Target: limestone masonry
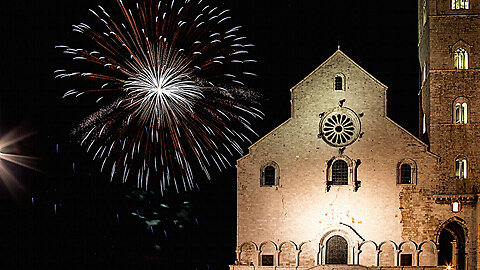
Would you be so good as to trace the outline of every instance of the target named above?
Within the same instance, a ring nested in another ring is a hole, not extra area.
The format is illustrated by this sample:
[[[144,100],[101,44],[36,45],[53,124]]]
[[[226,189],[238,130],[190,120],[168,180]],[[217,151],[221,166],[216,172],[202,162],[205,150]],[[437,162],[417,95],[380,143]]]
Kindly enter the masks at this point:
[[[345,269],[379,269],[383,266],[399,267],[408,266],[420,269],[454,268],[459,269],[480,269],[480,207],[479,203],[480,177],[480,0],[418,0],[419,59],[421,70],[419,99],[420,134],[416,137],[395,123],[386,114],[386,95],[387,87],[357,64],[339,49],[308,76],[291,89],[291,118],[252,145],[247,155],[237,161],[237,231],[236,260],[230,269]]]

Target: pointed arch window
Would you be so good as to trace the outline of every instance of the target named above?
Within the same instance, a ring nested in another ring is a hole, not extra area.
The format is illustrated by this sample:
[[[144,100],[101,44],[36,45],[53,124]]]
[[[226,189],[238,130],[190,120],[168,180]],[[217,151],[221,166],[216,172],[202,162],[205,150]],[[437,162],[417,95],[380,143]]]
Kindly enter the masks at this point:
[[[459,47],[455,52],[454,59],[455,64],[455,68],[460,69],[468,69],[468,55],[467,51],[463,48]]]
[[[469,0],[452,0],[452,7],[451,5],[452,10],[465,9],[469,9]]]
[[[467,177],[467,169],[468,171],[467,163],[467,159],[463,157],[457,157],[455,161],[455,177],[458,179],[466,179]]]

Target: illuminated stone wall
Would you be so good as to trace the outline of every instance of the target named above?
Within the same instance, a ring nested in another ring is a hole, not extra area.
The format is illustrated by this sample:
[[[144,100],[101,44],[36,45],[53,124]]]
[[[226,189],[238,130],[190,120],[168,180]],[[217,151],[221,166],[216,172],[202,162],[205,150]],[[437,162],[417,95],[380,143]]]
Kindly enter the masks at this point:
[[[292,89],[292,107],[293,117],[251,146],[249,153],[237,162],[237,255],[242,253],[240,247],[243,243],[252,242],[259,246],[272,242],[277,246],[276,261],[279,266],[292,266],[291,251],[285,257],[291,258],[283,262],[280,244],[289,241],[293,242],[298,252],[298,264],[321,264],[325,262],[325,243],[332,235],[340,235],[348,241],[349,249],[348,262],[372,265],[398,265],[398,257],[402,252],[414,254],[414,264],[435,263],[435,253],[424,252],[419,260],[420,244],[434,241],[436,230],[451,214],[449,206],[435,203],[431,190],[436,181],[434,176],[439,157],[428,152],[426,145],[385,116],[385,95],[386,87],[370,75],[339,50],[315,71]],[[343,105],[360,115],[362,137],[344,149],[343,153],[336,147],[331,146],[318,136],[319,130],[320,114],[339,106],[339,101],[345,99]],[[358,164],[357,179],[361,184],[356,192],[354,183],[342,186],[332,186],[327,192],[327,168],[329,159],[340,155],[347,156]],[[416,182],[410,185],[397,184],[398,176],[398,164],[405,159],[412,159],[416,165]],[[260,186],[261,168],[272,161],[279,165],[279,186]],[[334,91],[334,76],[341,72],[346,78],[346,91]],[[301,243],[311,243],[313,257],[308,258],[300,248]],[[413,247],[400,244],[412,239]],[[259,260],[253,264],[259,263],[262,254],[259,248]],[[364,242],[365,251],[358,247]],[[389,240],[393,247],[386,247]]]
[[[480,0],[469,0],[469,9],[451,9],[451,1],[435,0],[427,0],[426,5],[427,22],[422,24],[421,15],[425,0],[419,0],[419,54],[420,64],[427,62],[427,77],[422,86],[420,104],[427,114],[428,130],[427,138],[430,145],[430,151],[441,157],[436,173],[436,181],[428,193],[448,195],[450,198],[461,197],[467,194],[478,194],[480,189],[480,58]],[[480,269],[480,261],[477,255],[480,248],[478,233],[478,199],[475,198],[464,204],[462,211],[454,216],[460,218],[464,223],[466,235],[467,268],[472,269]],[[468,119],[467,124],[455,124],[454,113],[454,101],[460,97],[466,99],[468,106]],[[454,53],[460,46],[468,52],[468,70],[456,70],[454,63]],[[460,156],[466,157],[468,164],[467,179],[455,179],[455,159]],[[444,220],[446,213],[427,215],[424,227],[431,227],[430,234],[435,235],[434,226],[440,221]],[[421,193],[414,195],[405,195],[405,203],[414,203],[422,205],[422,201],[428,200],[428,196]],[[411,223],[408,230],[408,234],[415,234],[415,224]],[[429,211],[439,211],[433,208]]]

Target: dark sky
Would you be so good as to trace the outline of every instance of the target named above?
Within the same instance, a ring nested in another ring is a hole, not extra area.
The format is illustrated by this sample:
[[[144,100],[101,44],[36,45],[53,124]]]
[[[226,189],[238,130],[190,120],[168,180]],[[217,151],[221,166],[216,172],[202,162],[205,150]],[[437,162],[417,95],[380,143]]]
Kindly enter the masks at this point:
[[[224,7],[231,10],[233,19],[238,25],[243,25],[242,32],[255,47],[251,52],[258,61],[254,71],[259,76],[249,86],[263,94],[262,108],[266,119],[256,127],[260,137],[290,117],[290,89],[334,53],[339,43],[342,51],[388,87],[388,116],[412,133],[417,134],[418,80],[416,1],[410,1],[394,5],[387,1],[276,1],[236,0],[223,3]],[[54,189],[64,179],[82,190],[88,190],[78,182],[83,180],[82,176],[71,176],[67,164],[83,159],[76,149],[55,154],[55,144],[62,144],[77,119],[81,119],[81,108],[72,109],[71,104],[60,98],[72,86],[55,78],[52,71],[71,66],[54,46],[64,44],[78,45],[79,35],[71,32],[71,25],[93,19],[87,9],[100,4],[109,10],[115,8],[115,0],[87,1],[27,1],[2,2],[0,30],[2,34],[0,109],[0,135],[22,123],[38,133],[17,149],[25,154],[32,154],[42,158],[41,166],[45,173],[39,174],[15,168],[14,172],[21,176],[26,188],[20,200],[27,200],[40,194],[43,189]],[[233,262],[235,243],[235,172],[233,168],[226,172],[215,174],[213,180],[203,183],[201,194],[192,196],[191,200],[196,202],[196,215],[204,226],[189,233],[202,235],[185,240],[185,250],[190,244],[198,250],[198,241],[209,238],[209,247],[217,249],[204,255],[204,265],[210,260],[215,260],[219,269],[226,269],[226,264]],[[41,246],[55,238],[91,235],[91,231],[109,231],[110,226],[102,214],[92,215],[85,214],[85,219],[92,220],[77,226],[86,227],[69,234],[63,228],[73,224],[68,213],[61,220],[37,209],[25,209],[21,202],[17,202],[7,212],[11,214],[7,219],[12,219],[11,228],[17,228],[16,233],[10,236],[19,250],[33,243]],[[68,187],[62,195],[66,211],[88,212],[97,207],[96,203],[111,205],[105,212],[116,210],[115,201],[108,201],[116,195],[103,196],[99,190],[108,189],[103,178],[99,177],[98,181],[87,181],[87,186],[95,191],[84,209],[72,202],[68,205]],[[91,236],[77,251],[73,247],[77,242],[64,242],[66,257],[86,253],[81,248],[96,246],[98,238]],[[33,227],[32,215],[42,221],[42,230],[48,227],[55,228],[38,236],[28,235],[38,240],[27,240],[22,236]],[[121,246],[125,232],[117,228],[118,234],[93,234],[101,237],[119,238],[114,241]],[[110,254],[114,260],[128,252],[122,249]],[[58,264],[67,263],[69,258],[59,262],[49,257],[48,261],[54,261]],[[135,237],[127,237],[124,242],[136,242]],[[88,260],[99,255],[79,256]],[[26,220],[30,220],[31,225],[19,226]],[[87,168],[83,176],[92,178]],[[81,205],[86,202],[72,195]],[[97,250],[109,249],[111,243],[106,241],[110,244]],[[35,259],[41,261],[44,256],[39,254]],[[22,252],[29,258],[31,250]],[[105,265],[110,261],[97,259]],[[57,229],[64,233],[55,235]],[[130,228],[129,234],[137,232]],[[6,197],[4,189],[0,194]],[[22,216],[21,211],[29,212]]]

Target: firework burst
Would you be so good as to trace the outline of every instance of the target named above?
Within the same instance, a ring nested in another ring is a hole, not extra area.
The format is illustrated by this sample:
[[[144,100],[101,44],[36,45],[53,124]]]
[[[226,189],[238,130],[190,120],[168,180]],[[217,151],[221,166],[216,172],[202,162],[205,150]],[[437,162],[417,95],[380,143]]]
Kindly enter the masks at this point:
[[[99,110],[87,117],[73,132],[94,158],[101,160],[101,170],[109,170],[112,180],[116,175],[124,181],[135,176],[140,187],[153,186],[147,182],[154,176],[155,184],[162,190],[173,184],[179,190],[179,183],[185,190],[193,187],[193,169],[197,166],[208,176],[210,167],[226,168],[235,153],[242,154],[241,143],[249,140],[245,132],[254,134],[248,119],[261,118],[261,113],[253,107],[258,95],[242,85],[243,78],[256,75],[243,70],[255,61],[248,58],[248,48],[254,45],[245,43],[245,37],[239,35],[240,26],[231,26],[230,12],[211,5],[202,0],[163,1],[147,0],[138,3],[130,10],[121,0],[117,0],[120,16],[111,16],[100,6],[95,10],[89,10],[97,19],[96,28],[85,24],[74,25],[73,30],[82,34],[92,40],[96,50],[75,49],[67,46],[56,46],[75,59],[97,65],[97,72],[84,72],[64,70],[56,70],[56,78],[80,78],[89,79],[98,85],[87,89],[73,89],[66,92],[64,97],[71,96],[91,95],[101,105]]]

